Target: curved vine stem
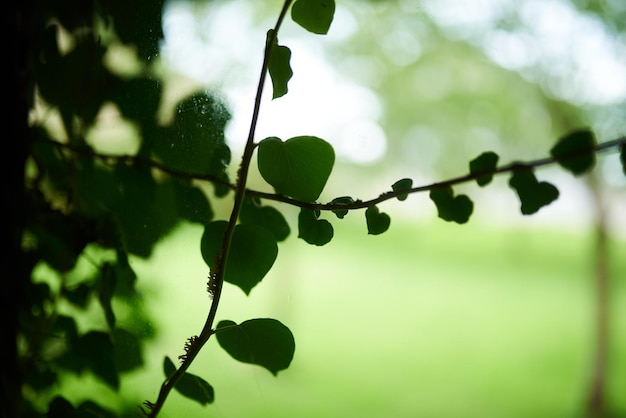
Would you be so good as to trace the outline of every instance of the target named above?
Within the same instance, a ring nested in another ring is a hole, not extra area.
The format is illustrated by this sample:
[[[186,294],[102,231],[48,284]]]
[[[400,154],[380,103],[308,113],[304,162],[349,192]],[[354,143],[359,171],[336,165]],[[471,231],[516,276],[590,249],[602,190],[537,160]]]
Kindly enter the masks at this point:
[[[170,392],[189,367],[202,348],[214,333],[213,325],[216,315],[221,295],[228,256],[235,227],[246,192],[246,185],[249,168],[255,148],[254,140],[264,86],[266,80],[272,45],[276,44],[276,37],[288,10],[293,0],[285,0],[280,14],[273,31],[269,31],[266,40],[263,63],[259,80],[251,123],[248,136],[238,172],[233,205],[228,223],[223,238],[220,252],[215,261],[213,270],[210,274],[212,281],[211,289],[212,299],[208,315],[200,335],[196,338],[191,338],[181,365],[174,373],[165,380],[161,387],[156,403],[144,403],[149,409],[147,416],[151,418],[156,417],[162,408]]]
[[[472,173],[442,181],[398,191],[387,191],[374,198],[367,200],[356,200],[351,203],[323,203],[302,201],[283,195],[249,189],[244,190],[246,195],[279,202],[307,209],[324,211],[343,210],[353,210],[362,209],[403,195],[430,191],[434,189],[466,183],[486,175],[498,175],[512,172],[522,168],[533,169],[555,164],[556,160],[552,156],[539,159],[521,162],[520,161],[501,166],[489,171]],[[122,160],[139,164],[145,164],[177,177],[209,181],[224,186],[236,191],[238,186],[234,185],[214,176],[200,175],[172,169],[158,162],[144,158],[129,155],[115,156],[96,153],[92,151],[53,141],[46,140],[46,142],[81,153],[87,153],[92,156],[108,160]],[[613,140],[598,144],[593,148],[595,153],[605,152],[620,147],[626,147],[626,135]],[[579,155],[573,154],[570,158],[575,158]]]

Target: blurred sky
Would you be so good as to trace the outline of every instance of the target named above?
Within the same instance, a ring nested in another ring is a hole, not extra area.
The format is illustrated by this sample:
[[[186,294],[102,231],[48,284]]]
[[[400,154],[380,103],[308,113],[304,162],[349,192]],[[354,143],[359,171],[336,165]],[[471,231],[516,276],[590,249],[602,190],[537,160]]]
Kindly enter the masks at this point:
[[[279,42],[292,50],[291,65],[294,72],[287,95],[271,101],[271,83],[268,78],[256,136],[257,141],[268,136],[277,136],[283,139],[299,135],[315,135],[332,142],[340,162],[373,166],[384,159],[392,142],[403,138],[390,138],[383,121],[385,113],[398,110],[387,108],[375,86],[385,74],[380,65],[406,67],[422,60],[428,46],[421,36],[424,21],[431,22],[448,37],[471,45],[486,56],[495,65],[519,74],[532,85],[539,86],[550,100],[562,101],[584,110],[602,142],[624,134],[623,118],[610,117],[603,109],[622,108],[626,102],[626,35],[613,33],[593,14],[582,14],[567,0],[529,0],[525,1],[487,0],[400,0],[393,2],[338,1],[335,19],[327,36],[312,35],[287,18],[279,35]],[[252,5],[247,1],[233,0],[220,2],[195,2],[173,1],[168,4],[163,18],[165,38],[162,48],[162,59],[167,67],[190,78],[223,98],[232,111],[233,118],[227,129],[227,137],[236,155],[247,136],[267,28],[272,28],[282,2],[276,1]],[[584,188],[576,180],[556,175],[573,193],[563,193],[555,204],[541,211],[552,213],[550,221],[567,219],[576,223],[582,212],[590,213]],[[435,129],[421,123],[410,130],[412,148],[425,143],[433,153],[416,150],[426,162],[437,155],[441,140]],[[367,35],[383,46],[383,52],[388,51],[385,64],[376,56],[338,56],[337,51],[350,51],[351,45]],[[621,190],[626,183],[617,156],[603,159],[600,170],[612,185]],[[364,21],[364,16],[380,20],[394,14],[406,16],[410,23],[385,26],[382,22]],[[434,73],[428,82],[433,88],[445,81],[445,75]],[[498,134],[484,129],[480,132],[498,140]],[[385,32],[371,33],[379,27],[385,27]],[[552,132],[548,131],[541,135],[550,139]],[[612,7],[625,7],[626,3],[617,3]],[[622,197],[618,202],[623,209],[624,201]],[[537,126],[542,119],[534,116]],[[339,67],[353,71],[340,71]]]
[[[520,2],[497,0],[464,1],[458,0],[417,2],[404,0],[398,3],[398,10],[416,8],[420,9],[451,34],[475,43],[498,65],[521,73],[532,80],[542,76],[545,81],[535,80],[555,96],[578,105],[609,105],[621,103],[626,97],[626,47],[623,39],[616,39],[597,18],[577,12],[570,2],[562,0],[531,0]],[[298,28],[288,18],[280,37],[281,43],[288,45],[293,53],[291,62],[295,75],[289,84],[290,94],[264,106],[258,136],[281,135],[286,137],[301,134],[304,129],[325,138],[333,138],[338,155],[355,162],[370,162],[381,158],[385,153],[386,135],[377,123],[381,113],[380,104],[374,92],[354,79],[340,75],[327,60],[323,50],[324,46],[348,41],[360,29],[351,10],[338,1],[335,20],[327,37],[319,38]],[[169,4],[164,15],[165,42],[161,51],[168,66],[197,80],[204,85],[218,89],[232,106],[234,118],[230,128],[230,140],[237,142],[246,137],[250,112],[252,92],[256,87],[265,31],[274,22],[271,17],[260,22],[253,18],[258,9],[243,1],[209,2],[203,8],[197,4],[177,1]],[[396,59],[408,62],[420,58],[420,40],[400,27],[397,32],[384,35],[393,40]],[[512,31],[496,27],[504,10],[511,9],[519,21]],[[313,112],[309,109],[315,109],[316,119],[325,121],[325,126],[311,126],[307,116]]]

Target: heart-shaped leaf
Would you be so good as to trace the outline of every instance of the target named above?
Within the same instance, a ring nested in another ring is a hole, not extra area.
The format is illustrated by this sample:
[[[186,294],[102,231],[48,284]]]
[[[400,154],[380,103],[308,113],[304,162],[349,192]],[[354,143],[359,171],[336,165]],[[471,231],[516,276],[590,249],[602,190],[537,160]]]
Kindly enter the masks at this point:
[[[289,226],[283,215],[275,208],[270,206],[261,206],[261,203],[259,199],[250,199],[248,198],[244,200],[240,213],[240,221],[243,223],[248,223],[255,224],[264,228],[273,233],[277,241],[284,241],[289,235],[291,231]]]
[[[513,171],[509,184],[518,194],[521,204],[521,213],[527,215],[535,213],[541,208],[551,203],[558,198],[559,192],[557,188],[548,182],[538,182],[532,169],[518,169]]]
[[[408,192],[412,187],[412,180],[408,178],[407,178],[399,180],[392,185],[392,190],[395,192],[403,191],[407,191]],[[397,197],[398,200],[403,201],[408,197],[408,193],[403,193],[405,194],[399,194]]]
[[[184,373],[174,386],[174,389],[184,396],[196,401],[202,405],[213,403],[214,399],[214,390],[212,386],[202,378],[190,373]],[[176,367],[169,357],[164,358],[163,368],[166,378],[172,375],[176,371]]]
[[[560,139],[550,152],[553,158],[563,167],[571,172],[575,175],[580,175],[591,169],[595,163],[595,152],[594,152],[596,141],[593,132],[588,130],[580,130],[571,133]]]
[[[367,208],[365,213],[367,226],[368,230],[368,234],[373,235],[377,235],[383,233],[389,229],[390,223],[390,218],[388,214],[380,212],[377,206],[371,206]]]
[[[301,26],[307,30],[316,34],[326,34],[328,31],[333,20],[335,9],[335,0],[297,0],[294,4],[291,11],[292,19]]]
[[[331,145],[322,139],[311,136],[301,136],[282,141],[276,137],[270,137],[263,140],[259,143],[258,156],[258,167],[262,176],[269,184],[273,186],[277,193],[293,197],[293,198],[309,202],[315,201],[321,193],[331,173],[335,159],[334,151]]]
[[[275,319],[264,318],[245,321],[238,325],[234,321],[224,320],[219,322],[216,329],[216,337],[219,345],[235,359],[242,362],[258,365],[263,367],[275,375],[280,371],[288,368],[293,358],[295,350],[295,342],[291,330]]]
[[[234,230],[226,266],[224,280],[239,287],[248,295],[253,287],[259,283],[271,268],[277,256],[278,250],[276,239],[272,233],[261,227],[253,224],[237,224]],[[220,253],[224,234],[227,225],[227,221],[213,221],[206,226],[201,241],[201,249],[202,257],[209,267],[213,267],[216,257]]]
[[[276,36],[272,36],[275,32],[272,28],[268,33],[268,40],[271,36],[272,43],[268,45],[271,49],[268,67],[269,73],[272,81],[273,89],[273,99],[279,98],[288,92],[288,83],[293,75],[293,72],[290,66],[291,51],[288,47],[279,45]]]
[[[322,219],[318,219],[319,213],[308,209],[302,208],[299,214],[298,221],[299,233],[298,237],[310,244],[320,246],[324,245],[333,239],[334,231],[332,225],[326,220]]]
[[[490,183],[493,177],[493,171],[496,169],[499,158],[497,154],[493,152],[484,152],[469,163],[470,173],[474,175],[486,173],[476,178],[477,184],[482,187]]]
[[[449,187],[450,186],[431,190],[429,195],[431,200],[435,203],[438,211],[438,217],[446,221],[453,221],[459,224],[463,224],[468,221],[473,211],[473,202],[465,195],[454,196],[453,188]]]

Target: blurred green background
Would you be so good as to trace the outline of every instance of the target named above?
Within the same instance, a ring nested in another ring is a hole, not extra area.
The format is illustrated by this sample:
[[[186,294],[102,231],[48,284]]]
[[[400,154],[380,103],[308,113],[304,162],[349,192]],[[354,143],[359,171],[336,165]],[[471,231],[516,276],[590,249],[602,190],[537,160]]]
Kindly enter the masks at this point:
[[[293,330],[297,352],[291,367],[274,377],[264,369],[235,362],[212,339],[190,369],[216,387],[216,402],[203,408],[173,392],[162,417],[508,417],[582,417],[590,388],[596,339],[596,263],[606,261],[609,275],[609,359],[606,384],[609,408],[618,416],[626,416],[626,287],[625,180],[616,154],[601,156],[595,173],[577,181],[556,168],[540,170],[537,177],[555,183],[562,193],[559,201],[530,218],[519,215],[518,202],[503,176],[483,191],[474,185],[458,187],[476,202],[474,218],[466,225],[448,224],[436,218],[436,210],[426,195],[413,195],[405,202],[387,202],[380,207],[392,217],[391,230],[380,236],[368,236],[361,210],[339,220],[324,214],[335,226],[335,240],[323,247],[312,247],[297,238],[295,208],[284,208],[293,231],[269,274],[248,298],[238,289],[227,284],[217,318],[239,321],[260,317],[276,318]],[[557,138],[573,129],[591,125],[601,142],[623,134],[626,105],[626,3],[619,1],[338,1],[334,25],[327,37],[317,37],[288,22],[279,36],[280,43],[291,47],[294,74],[287,97],[264,101],[257,139],[269,136],[317,135],[334,144],[339,161],[321,200],[346,195],[368,200],[389,189],[398,178],[411,177],[417,185],[468,173],[467,162],[483,151],[494,150],[506,162],[544,157]],[[233,1],[170,1],[164,16],[165,39],[159,59],[171,103],[193,90],[206,89],[223,98],[234,114],[227,135],[235,156],[239,155],[249,122],[265,36],[280,9],[281,1],[251,2]],[[210,304],[205,290],[207,269],[198,250],[202,228],[184,224],[162,242],[149,260],[132,260],[157,335],[145,354],[146,367],[125,377],[120,391],[131,404],[156,398],[162,380],[161,359],[181,355],[185,339],[200,331]],[[83,380],[67,377],[65,383],[76,400],[94,389]],[[90,141],[97,147],[119,131],[95,131]],[[256,175],[252,177],[251,188],[269,190]],[[99,389],[113,404],[120,400],[104,386]],[[599,241],[608,244],[606,252],[595,252]],[[123,67],[124,50],[113,56]],[[229,199],[218,210],[226,218]]]

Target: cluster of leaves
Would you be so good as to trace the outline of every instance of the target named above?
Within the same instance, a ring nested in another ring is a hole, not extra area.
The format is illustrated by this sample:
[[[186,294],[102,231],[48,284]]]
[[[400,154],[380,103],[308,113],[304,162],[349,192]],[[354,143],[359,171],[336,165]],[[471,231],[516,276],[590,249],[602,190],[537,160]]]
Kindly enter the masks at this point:
[[[20,309],[19,358],[24,397],[21,416],[39,416],[46,412],[51,417],[134,415],[135,404],[115,414],[91,400],[76,406],[60,395],[49,402],[48,396],[66,374],[91,375],[114,391],[119,389],[121,375],[144,366],[143,347],[155,333],[143,308],[132,263],[132,257],[148,258],[158,241],[182,220],[205,225],[215,217],[208,196],[187,176],[158,175],[149,161],[159,161],[169,174],[184,170],[196,176],[207,176],[216,180],[215,197],[222,197],[228,193],[226,169],[230,161],[230,150],[224,140],[224,128],[231,115],[220,101],[205,92],[199,92],[184,99],[178,104],[173,122],[168,125],[157,124],[157,114],[163,98],[162,83],[152,74],[148,63],[158,54],[162,31],[162,1],[140,1],[123,6],[118,2],[93,0],[76,4],[72,2],[47,2],[32,10],[31,73],[43,114],[31,128],[31,140],[26,182],[26,222],[23,235],[23,251],[30,262],[28,268],[31,279],[26,290],[28,298]],[[96,125],[99,113],[105,104],[114,104],[121,118],[141,128],[140,148],[133,157],[100,155],[87,138]],[[105,58],[116,43],[132,45],[140,62],[146,63],[143,70],[131,76],[120,74]],[[60,116],[62,130],[50,128],[46,121],[54,115]]]
[[[462,224],[469,220],[474,206],[468,195],[456,194],[452,186],[469,180],[485,187],[496,173],[510,173],[510,186],[519,195],[522,214],[532,214],[559,197],[557,188],[536,178],[534,171],[538,166],[555,162],[578,176],[593,168],[598,147],[591,131],[581,130],[559,139],[548,160],[497,167],[498,155],[487,151],[470,162],[468,176],[428,186],[414,187],[411,179],[400,179],[376,199],[363,201],[344,195],[324,204],[317,203],[331,174],[336,157],[330,143],[315,136],[300,136],[283,140],[274,136],[247,145],[247,150],[256,152],[259,174],[275,191],[275,195],[245,190],[245,177],[233,187],[226,173],[232,156],[223,136],[230,114],[220,101],[205,92],[195,93],[178,103],[172,124],[159,125],[156,116],[163,97],[161,84],[148,67],[135,76],[121,76],[106,64],[105,54],[115,41],[135,45],[138,58],[145,63],[159,51],[162,3],[144,0],[122,7],[115,2],[93,1],[80,8],[52,2],[39,11],[37,39],[33,54],[35,81],[41,99],[49,109],[57,109],[67,137],[61,145],[43,126],[34,126],[27,185],[29,221],[25,229],[24,250],[32,261],[29,301],[22,309],[20,344],[25,393],[43,393],[54,385],[61,373],[91,373],[115,391],[119,388],[120,374],[142,367],[142,346],[151,333],[145,331],[147,320],[137,302],[136,275],[130,263],[132,257],[149,257],[156,242],[183,220],[204,226],[199,249],[210,270],[208,292],[213,299],[208,330],[187,340],[180,368],[167,356],[163,359],[164,385],[204,405],[215,401],[214,388],[204,379],[186,371],[208,337],[214,334],[219,345],[237,361],[261,366],[274,375],[290,366],[296,348],[290,329],[276,319],[258,318],[238,323],[224,318],[212,327],[222,280],[239,287],[246,295],[268,274],[278,256],[278,244],[290,236],[291,228],[279,210],[262,202],[269,199],[299,206],[298,237],[313,245],[325,245],[333,239],[333,226],[321,213],[332,213],[341,220],[352,210],[364,210],[369,235],[383,234],[391,225],[390,215],[380,211],[378,204],[389,199],[405,200],[411,193],[428,191],[441,219]],[[134,155],[102,155],[85,139],[105,103],[114,103],[123,118],[141,127],[140,147]],[[282,14],[276,27],[267,33],[265,71],[271,77],[274,100],[286,95],[293,72],[290,66],[291,50],[277,41]],[[291,8],[291,19],[313,34],[326,34],[334,18],[334,0],[296,0]],[[90,400],[76,407],[60,395],[47,405],[48,417],[113,416],[112,412]],[[234,188],[241,201],[233,210],[233,221],[215,219],[210,199],[226,197]],[[81,330],[78,324],[95,302],[104,321]],[[44,406],[35,394],[27,399],[24,416],[40,416]],[[146,402],[150,416],[156,416],[168,396],[165,390],[156,403]],[[74,45],[67,51],[60,47],[60,27],[69,32]],[[114,307],[131,299],[130,313],[121,322]],[[46,281],[37,279],[36,272],[43,264],[56,272]],[[198,188],[199,179],[213,183],[213,197]],[[78,265],[87,259],[92,267],[87,275]],[[621,141],[621,160],[626,168],[626,148]],[[250,161],[244,158],[239,173],[246,172]],[[293,1],[287,0],[282,11],[287,12]]]

